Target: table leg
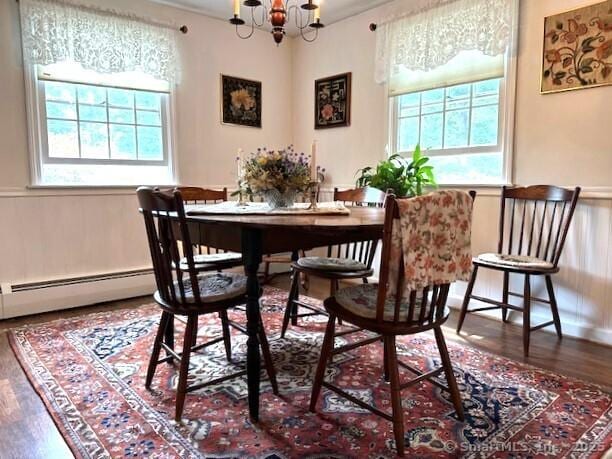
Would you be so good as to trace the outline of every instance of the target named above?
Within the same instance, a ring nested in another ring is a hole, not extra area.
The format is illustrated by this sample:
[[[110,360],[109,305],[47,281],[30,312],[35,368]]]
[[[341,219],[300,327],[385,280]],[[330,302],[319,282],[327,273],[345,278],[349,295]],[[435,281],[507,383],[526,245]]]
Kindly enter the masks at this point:
[[[259,415],[260,370],[261,366],[258,334],[260,325],[259,316],[259,309],[260,287],[257,274],[262,258],[262,241],[260,229],[244,228],[242,232],[242,250],[245,272],[247,276],[247,302],[246,307],[248,340],[247,341],[247,376],[249,409],[251,420],[257,423]]]

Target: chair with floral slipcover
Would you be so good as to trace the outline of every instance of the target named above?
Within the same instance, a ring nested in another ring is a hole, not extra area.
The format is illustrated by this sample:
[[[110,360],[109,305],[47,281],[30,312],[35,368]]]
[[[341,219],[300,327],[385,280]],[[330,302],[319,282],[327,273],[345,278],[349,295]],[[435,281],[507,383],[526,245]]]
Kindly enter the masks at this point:
[[[446,304],[450,286],[455,280],[468,280],[471,266],[471,219],[474,194],[449,190],[409,199],[387,198],[380,270],[379,284],[365,284],[352,286],[338,291],[324,302],[329,317],[312,391],[310,410],[314,412],[322,386],[364,408],[392,422],[398,454],[404,455],[404,415],[400,391],[425,379],[449,392],[458,418],[463,421],[463,410],[460,393],[456,382],[441,326],[450,317]],[[338,386],[324,380],[326,367],[332,356],[356,348],[354,346],[379,342],[382,338],[384,347],[384,378],[390,381],[392,414],[369,405]],[[440,354],[441,366],[434,370],[424,371],[397,360],[396,337],[428,331],[433,330]],[[336,317],[362,329],[376,333],[375,337],[356,344],[349,343],[334,349]],[[399,365],[417,375],[411,381],[399,383]],[[448,386],[434,378],[444,372]]]

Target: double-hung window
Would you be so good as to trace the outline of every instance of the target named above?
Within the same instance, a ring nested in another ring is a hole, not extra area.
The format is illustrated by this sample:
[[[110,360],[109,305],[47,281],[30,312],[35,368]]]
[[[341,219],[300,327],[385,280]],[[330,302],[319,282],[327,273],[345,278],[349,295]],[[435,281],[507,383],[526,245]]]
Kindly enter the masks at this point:
[[[20,5],[31,159],[32,181],[35,186],[99,186],[168,185],[174,183],[172,89],[177,82],[178,69],[175,30],[132,15],[90,7],[77,6],[63,2],[49,2],[38,0],[22,0]]]
[[[38,143],[34,145],[35,155],[35,183],[42,185],[91,185],[95,186],[153,184],[171,184],[174,180],[172,153],[172,137],[170,104],[171,94],[163,85],[129,85],[133,78],[125,77],[96,75],[91,72],[80,72],[70,65],[54,65],[61,70],[37,69],[32,94],[37,108],[36,126]]]
[[[510,182],[514,99],[515,49],[517,3],[510,1],[460,0],[389,24],[378,46],[384,46],[386,73],[384,80],[389,90],[389,143],[391,152],[410,156],[417,143],[430,158],[439,184],[497,184]],[[444,24],[455,24],[446,29]]]

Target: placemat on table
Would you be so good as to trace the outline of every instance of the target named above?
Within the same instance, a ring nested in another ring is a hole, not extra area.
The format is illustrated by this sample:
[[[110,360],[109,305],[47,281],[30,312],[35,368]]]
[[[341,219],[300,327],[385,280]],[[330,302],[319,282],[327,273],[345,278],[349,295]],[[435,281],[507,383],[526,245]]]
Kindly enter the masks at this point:
[[[297,203],[289,208],[280,208],[272,209],[267,203],[251,202],[239,206],[237,202],[233,201],[228,201],[215,204],[197,205],[185,205],[185,210],[188,215],[350,215],[350,211],[342,202],[325,202],[317,203],[317,209],[310,209],[310,203]]]

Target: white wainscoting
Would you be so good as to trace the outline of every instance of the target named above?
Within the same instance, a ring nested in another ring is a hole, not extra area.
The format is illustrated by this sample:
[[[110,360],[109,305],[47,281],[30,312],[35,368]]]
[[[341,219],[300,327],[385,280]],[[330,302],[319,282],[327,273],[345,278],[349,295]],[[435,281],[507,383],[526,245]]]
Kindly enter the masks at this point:
[[[132,270],[150,266],[149,256],[142,219],[138,213],[134,190],[83,191],[41,190],[0,190],[0,214],[2,218],[0,244],[0,285],[11,285]],[[612,345],[612,192],[608,189],[586,189],[579,203],[560,264],[561,271],[554,279],[565,334]],[[475,206],[473,233],[473,253],[495,250],[497,241],[497,217],[499,213],[499,191],[494,189],[479,190]],[[501,297],[501,280],[498,273],[481,270],[474,293]],[[456,307],[461,301],[465,285],[459,282],[453,289],[450,304]],[[534,321],[549,317],[549,310],[536,305]],[[544,285],[536,280],[533,290],[535,295],[545,297]],[[321,200],[332,200],[333,187],[322,189]],[[79,297],[78,303],[87,304],[98,300],[88,300],[86,295]],[[51,309],[61,308],[61,302],[55,297]],[[520,278],[511,282],[520,290]],[[44,304],[35,310],[49,310]],[[70,301],[70,306],[76,306],[75,301]],[[112,291],[108,297],[116,298]]]
[[[564,334],[612,345],[612,196],[597,195],[596,197],[587,192],[584,198],[579,201],[559,265],[561,269],[553,278]],[[499,196],[484,195],[476,198],[473,228],[473,253],[496,251],[498,232]],[[491,270],[479,270],[477,283],[474,290],[474,294],[501,299],[502,274]],[[547,305],[539,305],[533,305],[532,321],[534,325],[551,319],[550,310]],[[450,304],[454,307],[459,307],[462,301],[466,283],[458,283],[452,288]],[[548,298],[543,280],[536,277],[532,285],[532,295],[542,298]],[[511,276],[510,286],[513,291],[522,292],[522,276]],[[484,312],[499,319],[502,314],[498,311]],[[522,321],[522,317],[515,313],[510,316],[517,321]],[[547,331],[553,332],[553,327],[548,327]]]
[[[1,221],[0,254],[0,285],[4,292],[10,291],[10,286],[24,284],[142,269],[151,266],[142,219],[138,212],[137,200],[134,190],[42,190],[0,190],[0,217]],[[64,307],[80,306],[118,298],[118,292],[133,296],[147,291],[142,285],[135,289],[126,289],[125,281],[105,281],[85,289],[83,285],[41,289],[37,292],[4,294],[0,296],[0,318],[34,313],[62,308],[61,295],[66,295]],[[35,305],[35,294],[39,294],[41,304]],[[107,288],[107,294],[102,290],[100,286]]]
[[[612,190],[607,188],[586,188],[583,192],[579,201],[560,262],[561,271],[553,278],[564,334],[612,345]],[[478,189],[474,212],[472,246],[474,254],[496,251],[498,236],[498,218],[500,210],[499,189]],[[474,294],[501,299],[502,276],[500,272],[483,269],[479,271]],[[546,305],[534,304],[532,311],[533,325],[551,320],[550,310]],[[461,281],[453,286],[449,303],[452,308],[459,308],[462,302],[466,284]],[[533,279],[532,294],[541,298],[547,298],[543,279]],[[522,277],[511,276],[510,286],[514,291],[522,292]],[[321,200],[333,200],[333,187],[322,190]],[[501,320],[501,311],[488,311],[481,313]],[[509,317],[518,322],[522,321],[522,316],[515,313]],[[471,307],[479,306],[477,302],[471,302]],[[548,327],[546,331],[554,332],[554,327]],[[341,190],[352,186],[338,186]],[[467,316],[466,323],[471,319]]]

